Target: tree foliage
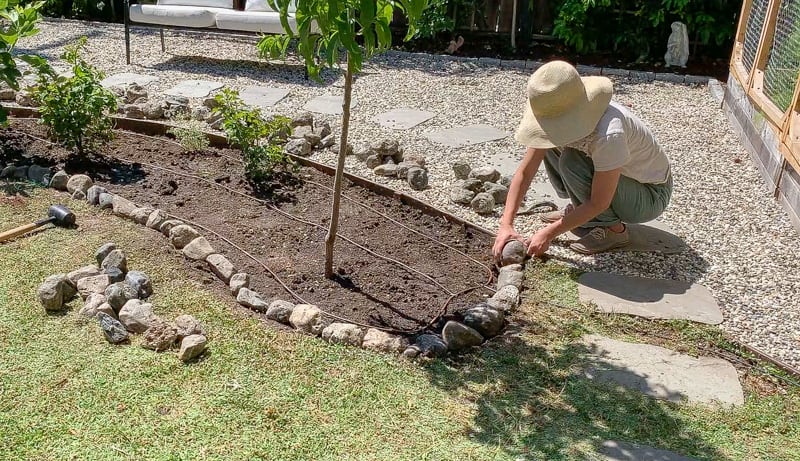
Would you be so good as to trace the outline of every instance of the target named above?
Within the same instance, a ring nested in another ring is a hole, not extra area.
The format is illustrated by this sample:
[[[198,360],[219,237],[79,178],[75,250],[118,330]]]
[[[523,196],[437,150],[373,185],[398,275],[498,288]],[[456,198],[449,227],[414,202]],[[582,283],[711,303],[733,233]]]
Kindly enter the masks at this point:
[[[45,3],[39,2],[21,6],[19,0],[0,0],[0,18],[4,19],[0,30],[0,80],[13,89],[18,90],[19,86],[18,81],[22,76],[12,56],[15,46],[21,38],[35,35],[40,31],[35,27],[40,18],[39,11]],[[45,61],[38,56],[22,55],[21,59],[32,64],[40,64]],[[0,123],[5,123],[7,119],[7,112],[0,106]]]

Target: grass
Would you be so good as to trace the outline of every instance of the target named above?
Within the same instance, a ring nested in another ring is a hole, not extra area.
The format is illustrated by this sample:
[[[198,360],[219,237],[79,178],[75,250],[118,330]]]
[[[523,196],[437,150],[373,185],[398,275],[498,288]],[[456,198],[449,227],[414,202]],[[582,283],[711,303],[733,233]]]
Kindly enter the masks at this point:
[[[570,344],[584,333],[595,332],[629,340],[669,345],[693,353],[733,347],[714,329],[677,322],[653,322],[595,314],[578,303],[573,272],[554,264],[535,265],[528,275],[533,285],[518,317],[523,323],[516,335],[493,341],[490,346],[464,357],[419,366],[391,356],[324,344],[318,339],[266,327],[257,320],[231,309],[231,301],[200,280],[192,280],[181,257],[167,250],[166,241],[143,228],[70,201],[80,220],[79,230],[51,229],[0,246],[0,459],[162,460],[341,459],[523,460],[596,459],[595,448],[608,439],[642,443],[707,460],[779,460],[800,458],[799,392],[767,374],[752,373],[744,380],[747,391],[745,406],[732,410],[666,403],[573,377],[579,350]],[[184,365],[170,352],[158,354],[133,345],[115,347],[105,342],[96,324],[79,318],[77,301],[65,315],[46,315],[34,297],[37,285],[49,274],[68,271],[92,262],[93,249],[111,240],[127,251],[130,267],[152,275],[156,311],[167,320],[186,312],[202,320],[210,336],[210,354],[197,363]],[[30,198],[0,197],[0,230],[37,219],[56,198],[50,190],[36,190]]]

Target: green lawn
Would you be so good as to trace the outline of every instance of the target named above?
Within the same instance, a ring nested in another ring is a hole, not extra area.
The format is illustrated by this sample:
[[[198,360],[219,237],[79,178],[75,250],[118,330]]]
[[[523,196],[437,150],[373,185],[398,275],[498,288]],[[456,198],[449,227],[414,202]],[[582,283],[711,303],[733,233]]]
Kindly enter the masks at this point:
[[[304,460],[492,460],[597,459],[593,449],[608,438],[643,443],[704,459],[779,460],[800,458],[799,392],[759,376],[748,379],[746,406],[732,411],[659,402],[624,391],[583,382],[573,377],[576,352],[570,341],[585,332],[598,332],[631,340],[659,333],[665,342],[691,351],[703,344],[724,344],[717,332],[676,322],[659,323],[596,315],[576,302],[575,273],[551,264],[536,266],[529,274],[534,287],[520,313],[521,329],[516,337],[496,341],[478,353],[454,360],[417,365],[389,356],[325,344],[318,339],[273,329],[231,309],[231,300],[215,293],[200,280],[190,280],[181,257],[152,250],[167,241],[144,228],[70,201],[82,224],[78,230],[53,229],[0,246],[0,459],[5,459]],[[147,272],[153,278],[155,310],[167,320],[186,312],[203,321],[210,336],[210,353],[198,363],[182,365],[173,353],[154,353],[137,345],[113,346],[105,341],[96,325],[77,316],[78,302],[64,315],[46,315],[34,296],[37,286],[49,274],[69,271],[91,262],[95,247],[112,240],[128,253],[130,267]],[[56,199],[52,191],[36,190],[30,200],[0,196],[0,230],[39,218]]]

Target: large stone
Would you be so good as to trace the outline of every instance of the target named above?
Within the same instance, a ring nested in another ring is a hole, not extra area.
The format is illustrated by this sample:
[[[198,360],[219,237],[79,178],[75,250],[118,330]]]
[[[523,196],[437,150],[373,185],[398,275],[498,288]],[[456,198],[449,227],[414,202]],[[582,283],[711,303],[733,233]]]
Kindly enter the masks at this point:
[[[57,190],[66,191],[67,189],[67,184],[69,180],[69,176],[64,170],[60,170],[54,174],[50,181],[50,187]]]
[[[142,225],[146,225],[150,215],[154,210],[153,208],[149,207],[139,207],[132,211],[130,218],[136,223]]]
[[[471,208],[477,213],[485,215],[492,214],[495,206],[495,202],[493,196],[484,192],[482,192],[475,195],[470,203]]]
[[[123,282],[117,282],[110,285],[105,289],[104,294],[107,303],[113,308],[115,312],[119,312],[124,305],[130,300],[138,298],[137,290],[133,287]]]
[[[175,96],[187,98],[203,98],[208,96],[211,92],[219,89],[224,86],[222,83],[204,80],[185,80],[180,82],[175,86],[167,90],[164,94],[171,96]]]
[[[287,154],[295,155],[302,157],[306,157],[310,155],[312,150],[312,146],[310,142],[304,138],[292,138],[285,144],[284,149]]]
[[[479,346],[484,340],[483,336],[476,330],[464,324],[454,321],[448,321],[445,325],[442,332],[443,339],[449,350],[458,351],[472,347]]]
[[[479,180],[472,178],[468,178],[460,184],[463,189],[469,190],[473,192],[478,193],[482,192],[483,188],[483,183]]]
[[[132,217],[133,213],[138,207],[132,202],[122,197],[117,195],[113,195],[112,202],[112,208],[114,214],[120,216],[130,218]]]
[[[499,130],[493,127],[483,124],[451,128],[429,133],[425,135],[430,141],[452,147],[457,147],[477,144],[502,139],[508,136],[508,133]]]
[[[524,243],[518,240],[514,239],[507,242],[503,248],[502,253],[501,264],[504,266],[511,264],[521,264],[524,260],[527,252]]]
[[[109,193],[102,193],[99,195],[98,206],[101,209],[109,209],[113,208],[113,203],[114,195]]]
[[[183,254],[190,259],[200,261],[205,261],[211,254],[216,253],[214,249],[204,237],[200,236],[193,240],[182,249]]]
[[[101,294],[92,294],[86,298],[84,305],[79,311],[79,315],[81,315],[90,318],[95,318],[98,312],[98,308],[106,302],[105,296]]]
[[[148,94],[147,90],[137,83],[133,83],[128,85],[125,91],[125,99],[128,103],[132,103],[141,99],[148,99]]]
[[[138,271],[130,271],[126,274],[125,283],[133,288],[136,292],[138,298],[143,299],[152,295],[153,291],[151,282],[149,278],[145,273]]]
[[[108,254],[103,260],[101,264],[101,268],[106,269],[113,267],[117,268],[124,273],[127,273],[127,258],[124,252],[120,250],[116,249]]]
[[[397,108],[388,112],[377,115],[373,120],[383,127],[394,129],[409,129],[422,123],[435,116],[436,113],[406,108]]]
[[[33,97],[27,90],[21,90],[16,93],[15,98],[15,102],[19,105],[25,107],[33,107],[35,103]]]
[[[290,324],[297,329],[315,335],[319,335],[322,331],[324,327],[322,316],[322,312],[317,306],[306,304],[297,304],[293,310],[289,320]]]
[[[321,149],[328,148],[334,146],[336,143],[336,139],[337,139],[335,134],[330,134],[320,139],[319,145],[317,146]]]
[[[521,270],[505,269],[516,265],[512,265],[510,266],[504,266],[503,270],[499,272],[497,280],[497,289],[499,290],[506,286],[510,285],[515,287],[519,290],[521,289],[524,278],[523,272]]]
[[[137,104],[126,104],[123,108],[123,114],[125,118],[134,119],[145,119],[145,114],[143,110],[143,105]]]
[[[321,139],[323,139],[331,135],[332,133],[331,127],[329,122],[325,121],[315,124],[314,132],[318,134]]]
[[[81,174],[71,176],[67,183],[67,191],[71,194],[77,190],[81,190],[85,194],[88,190],[93,184],[92,180],[89,176]]]
[[[362,343],[362,348],[389,353],[400,353],[408,347],[409,343],[408,339],[403,336],[390,334],[384,331],[373,328],[369,328],[365,334]]]
[[[98,312],[97,315],[98,322],[102,330],[107,341],[113,344],[118,344],[124,342],[128,339],[128,333],[124,326],[115,318],[103,312]]]
[[[97,312],[98,314],[102,312],[112,317],[113,318],[117,319],[117,314],[111,306],[106,302],[97,307]]]
[[[27,174],[29,179],[35,183],[47,185],[49,183],[51,172],[50,168],[43,167],[34,164],[29,167]]]
[[[77,289],[83,299],[86,299],[89,295],[97,293],[98,294],[103,294],[110,283],[109,277],[105,274],[81,278],[77,284]]]
[[[505,203],[508,193],[508,188],[500,184],[492,182],[487,182],[483,184],[483,191],[490,194],[493,198],[496,204],[500,204]]]
[[[312,127],[314,123],[313,115],[309,112],[305,112],[295,116],[292,120],[291,125],[293,128],[303,126],[307,126]]]
[[[185,337],[196,334],[207,335],[201,322],[191,315],[184,314],[179,316],[175,320],[175,325],[178,339],[181,340]]]
[[[289,302],[281,300],[275,300],[270,304],[265,316],[270,319],[281,323],[288,324],[291,315],[295,305]]]
[[[67,280],[73,287],[77,287],[78,281],[81,279],[86,277],[100,275],[101,273],[100,268],[95,265],[88,265],[71,272],[66,275]]]
[[[494,183],[500,179],[501,175],[499,171],[492,167],[480,167],[472,170],[469,175],[470,178],[478,179],[482,182],[487,182]]]
[[[107,256],[113,251],[117,249],[115,243],[110,242],[104,244],[97,249],[95,253],[95,260],[97,261],[97,265],[100,266]]]
[[[51,312],[61,310],[68,299],[65,299],[65,290],[68,283],[66,274],[56,274],[48,277],[45,280],[39,287],[37,291],[37,295],[40,302],[46,311]]]
[[[114,283],[121,282],[125,280],[125,273],[117,267],[107,267],[109,268],[103,269],[103,273],[109,276],[109,279],[112,284]]]
[[[169,232],[170,243],[177,249],[181,249],[200,236],[200,235],[192,226],[181,224],[171,228]]]
[[[162,224],[169,219],[167,213],[162,210],[156,209],[151,212],[145,224],[149,228],[159,230]]]
[[[346,323],[334,322],[329,325],[322,330],[321,337],[325,340],[331,343],[353,346],[361,346],[365,333],[362,329],[355,325]]]
[[[417,168],[420,166],[414,162],[404,161],[397,164],[396,175],[399,178],[403,179],[407,179],[409,170],[413,168]]]
[[[426,170],[422,168],[417,167],[413,167],[408,170],[407,177],[407,181],[410,187],[415,190],[425,190],[428,186],[428,174]]]
[[[172,228],[184,224],[180,221],[175,219],[168,219],[161,224],[158,230],[165,236],[169,237],[171,232]]]
[[[489,306],[499,310],[508,312],[518,308],[520,301],[520,297],[519,289],[512,285],[507,285],[500,289],[492,296],[486,302]]]
[[[182,339],[178,357],[182,362],[188,362],[200,356],[205,350],[207,346],[207,338],[203,335],[190,335]]]
[[[381,164],[374,168],[373,171],[376,175],[380,176],[395,177],[397,176],[397,172],[398,166],[395,164]]]
[[[229,284],[229,288],[233,296],[237,296],[242,288],[249,288],[250,278],[248,274],[244,273],[237,273],[232,276]]]
[[[152,304],[144,302],[138,299],[128,300],[119,312],[119,319],[126,329],[135,333],[142,333],[155,324],[160,321],[154,313]]]
[[[369,168],[374,169],[382,165],[382,159],[379,155],[375,154],[372,154],[365,158],[365,163],[368,169]]]
[[[460,180],[464,180],[468,179],[471,171],[471,167],[467,161],[463,159],[459,159],[452,163],[452,167],[455,177]]]
[[[101,186],[93,185],[88,190],[86,194],[87,200],[90,204],[95,206],[99,205],[100,199],[100,195],[104,193],[108,193],[107,189]]]
[[[16,91],[13,89],[9,87],[4,85],[4,86],[0,88],[0,101],[15,101],[16,97]]]
[[[233,264],[224,256],[216,253],[208,256],[206,260],[214,274],[225,283],[228,284],[233,276],[236,272],[236,269]]]
[[[476,193],[470,190],[459,187],[455,187],[451,189],[450,200],[454,203],[464,205],[469,205],[473,199],[475,197]]]
[[[615,384],[660,399],[676,402],[719,403],[727,405],[740,405],[744,403],[742,387],[739,382],[736,369],[728,362],[719,358],[702,356],[696,358],[657,346],[637,343],[629,343],[595,335],[583,337],[582,346],[586,351],[582,371],[583,377],[600,382]]]
[[[721,323],[723,319],[721,310],[710,291],[703,286],[674,280],[662,280],[625,276],[596,272],[590,272],[580,276],[578,283],[579,296],[582,302],[595,304],[600,311],[610,313],[621,313],[656,319],[680,319],[715,325]]]
[[[269,306],[261,297],[258,293],[248,288],[242,288],[238,291],[237,298],[237,302],[242,305],[251,309],[261,312],[266,312]]]
[[[447,346],[441,337],[431,334],[422,334],[417,339],[415,345],[419,351],[419,355],[430,358],[441,357],[445,355],[447,351]]]
[[[311,100],[304,106],[304,110],[312,112],[334,115],[341,115],[342,113],[343,97],[338,95],[322,95],[324,96],[319,96]],[[351,97],[350,109],[354,109],[357,105],[357,101],[355,97]]]
[[[157,101],[150,101],[142,105],[142,111],[145,118],[152,120],[156,120],[164,118],[164,107],[162,103]]]
[[[246,105],[267,109],[273,106],[288,95],[290,91],[288,89],[257,86],[245,87],[239,94],[239,96]]]
[[[497,335],[502,329],[504,325],[504,312],[491,307],[487,304],[481,303],[467,310],[464,314],[463,323],[479,332],[485,338],[489,338]]]
[[[642,445],[623,442],[611,441],[605,441],[597,451],[605,461],[696,461],[695,459],[683,456],[673,452],[654,448]]]
[[[176,328],[163,321],[160,321],[155,323],[144,332],[142,344],[142,348],[153,350],[157,352],[170,349],[174,344],[178,337]]]

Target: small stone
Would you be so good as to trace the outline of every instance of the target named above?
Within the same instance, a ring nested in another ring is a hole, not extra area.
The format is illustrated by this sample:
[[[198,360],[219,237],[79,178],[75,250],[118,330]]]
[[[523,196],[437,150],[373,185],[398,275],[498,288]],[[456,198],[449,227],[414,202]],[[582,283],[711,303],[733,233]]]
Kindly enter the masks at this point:
[[[116,245],[110,242],[104,244],[97,249],[94,256],[97,262],[98,266],[101,266],[103,261],[111,252],[117,249]]]
[[[125,280],[125,273],[117,267],[109,267],[103,270],[104,274],[108,275],[109,279],[112,284],[114,283],[121,282]]]
[[[129,271],[126,276],[125,283],[134,289],[138,298],[143,299],[147,298],[152,295],[153,291],[151,282],[149,278],[145,273],[138,271]]]
[[[201,322],[191,315],[184,314],[179,316],[175,319],[175,323],[178,340],[182,340],[185,337],[197,334],[206,336],[205,330]]]
[[[297,304],[291,313],[289,321],[292,326],[297,329],[315,335],[319,335],[322,331],[324,327],[322,319],[322,312],[317,306],[306,304]]]
[[[145,224],[148,228],[159,230],[161,226],[164,222],[168,220],[168,215],[163,210],[156,209],[150,213],[147,220]]]
[[[34,107],[34,101],[31,95],[27,90],[21,90],[16,93],[15,98],[15,102],[19,105],[25,107]]]
[[[497,183],[509,189],[512,181],[512,177],[508,176],[502,176],[498,181]]]
[[[368,158],[372,155],[373,155],[371,151],[368,149],[363,149],[361,150],[360,150],[355,154],[357,159],[362,162],[366,162]],[[380,164],[380,159],[378,158],[378,164]],[[379,157],[379,156],[376,155],[376,157]]]
[[[292,120],[291,125],[294,129],[294,127],[305,126],[309,126],[309,127],[313,126],[313,115],[309,112],[305,112],[296,116]]]
[[[334,322],[323,329],[321,335],[322,339],[334,344],[339,344],[359,347],[362,343],[365,332],[360,328],[353,324]]]
[[[510,285],[516,287],[518,290],[521,289],[523,281],[523,272],[510,270],[506,271],[500,270],[497,280],[497,289],[499,290],[506,286]]]
[[[184,224],[180,224],[171,228],[169,232],[170,243],[177,249],[182,249],[201,235],[192,227]]]
[[[494,209],[495,203],[494,198],[490,194],[482,192],[475,195],[475,196],[470,203],[471,208],[478,214],[492,214]]]
[[[142,105],[142,111],[145,118],[152,120],[156,120],[164,118],[164,108],[161,102],[154,101],[150,101]]]
[[[224,256],[220,254],[212,254],[205,258],[213,273],[222,281],[227,284],[230,282],[231,278],[236,272],[234,265]]]
[[[115,312],[119,312],[122,307],[130,300],[138,298],[138,293],[135,288],[123,282],[116,282],[111,284],[105,289],[104,294],[106,302],[113,308]]]
[[[468,179],[471,171],[471,167],[467,161],[463,159],[459,159],[451,165],[455,175],[456,179],[464,180]]]
[[[500,179],[501,175],[499,171],[492,167],[482,167],[474,169],[469,173],[469,177],[480,180],[482,182],[490,182],[495,183]]]
[[[39,287],[37,291],[37,295],[46,312],[60,311],[63,307],[64,303],[68,301],[65,296],[65,290],[68,284],[67,277],[65,274],[57,274],[47,277]]]
[[[275,300],[270,304],[266,313],[266,317],[279,323],[288,324],[290,317],[295,305],[289,302],[281,300]]]
[[[428,176],[427,171],[423,169],[418,167],[414,167],[409,169],[407,176],[407,181],[411,188],[415,190],[423,190],[428,187]]]
[[[190,259],[199,261],[203,261],[216,251],[214,249],[210,244],[205,237],[200,236],[194,239],[182,249],[183,254]]]
[[[79,280],[85,277],[100,275],[102,271],[95,265],[88,265],[90,266],[85,266],[69,273],[66,276],[68,282],[72,287],[76,287]]]
[[[400,163],[406,162],[415,164],[420,167],[424,168],[427,163],[426,158],[421,154],[404,154],[402,161]]]
[[[395,177],[397,176],[396,172],[398,167],[394,164],[383,164],[374,168],[373,171],[376,175],[381,176],[386,176]]]
[[[504,266],[511,264],[520,264],[524,261],[526,254],[526,248],[523,242],[515,239],[507,242],[503,248],[501,263]]]
[[[72,193],[71,197],[73,200],[82,201],[86,200],[86,195],[83,191],[79,190],[77,190]]]
[[[367,330],[362,342],[362,348],[389,353],[399,353],[403,351],[408,347],[409,343],[408,339],[405,337],[388,333],[384,331],[373,328]]]
[[[7,86],[3,86],[0,90],[0,101],[15,101],[16,97],[16,91],[13,89]]]
[[[328,148],[336,144],[336,137],[333,133],[321,138],[318,148]]]
[[[98,206],[102,209],[106,209],[113,208],[113,203],[114,195],[107,193],[102,193],[99,195]]]
[[[209,109],[204,106],[197,106],[192,109],[191,114],[191,118],[197,121],[204,121],[208,118],[211,113]]]
[[[483,336],[476,330],[464,324],[454,321],[448,321],[445,325],[442,332],[443,339],[449,350],[458,351],[472,347],[479,346],[484,340]]]
[[[107,341],[113,344],[118,344],[128,340],[128,333],[123,325],[115,318],[103,312],[98,312],[97,315],[98,322],[102,330]]]
[[[104,293],[106,288],[110,285],[110,280],[108,276],[104,274],[81,278],[77,284],[77,289],[82,298],[86,299],[89,295],[97,293],[100,294]]]
[[[365,160],[365,161],[367,168],[369,168],[374,169],[381,165],[382,165],[382,158],[378,155],[372,154],[374,155],[369,155]]]
[[[269,306],[261,297],[258,293],[248,288],[240,288],[236,298],[238,303],[244,306],[259,312],[266,312]]]
[[[495,309],[485,303],[481,303],[467,310],[464,314],[463,323],[477,331],[485,338],[496,336],[502,330],[504,323],[504,315],[502,311]]]
[[[43,167],[34,164],[29,167],[27,174],[29,179],[34,182],[40,184],[45,184],[45,185],[49,183],[49,178],[51,173],[50,168]]]
[[[172,228],[183,224],[181,221],[173,219],[168,219],[161,224],[158,229],[160,232],[166,236],[169,236]]]
[[[478,193],[483,191],[483,182],[474,178],[470,178],[465,180],[461,183],[461,187],[465,189],[473,192]]]
[[[487,304],[491,307],[502,311],[509,312],[517,308],[520,302],[520,297],[519,289],[512,285],[506,285],[495,293],[492,297],[487,300]]]
[[[117,319],[117,314],[111,306],[106,302],[97,307],[97,311],[98,315],[101,312],[106,314],[112,317],[113,318]]]
[[[84,305],[79,312],[80,315],[90,318],[95,318],[98,312],[98,308],[106,302],[105,296],[101,294],[92,294],[86,298]]]
[[[189,97],[178,95],[167,95],[167,98],[165,100],[165,104],[168,108],[173,109],[184,109],[188,108],[190,101]]]
[[[447,351],[447,346],[440,336],[429,334],[423,334],[418,337],[416,341],[416,345],[419,349],[419,353],[421,356],[430,358],[441,357],[445,355]]]
[[[321,123],[316,124],[314,131],[323,139],[331,135],[332,131],[329,122],[324,121]]]
[[[220,104],[214,96],[210,96],[203,99],[203,106],[204,106],[210,109],[213,109],[220,106]]]
[[[407,347],[402,353],[403,358],[411,360],[419,356],[420,352],[421,352],[418,346],[414,345],[410,345],[412,346]]]
[[[508,188],[500,184],[488,182],[483,184],[483,191],[490,194],[493,198],[496,204],[500,204],[505,203],[508,193]]]
[[[179,349],[178,358],[183,362],[188,362],[199,356],[205,351],[207,343],[207,338],[203,335],[191,335],[184,338],[181,342],[180,351]]]
[[[453,203],[464,205],[470,205],[471,201],[475,197],[476,193],[470,190],[459,187],[456,187],[451,190],[450,199]]]
[[[67,190],[69,193],[73,193],[77,190],[81,190],[85,194],[88,190],[93,184],[92,179],[86,175],[78,174],[70,177],[67,183]]]
[[[308,134],[313,133],[313,130],[311,126],[302,125],[297,127],[293,129],[291,134],[291,138],[298,139],[303,139]]]
[[[107,189],[101,186],[93,185],[88,190],[86,194],[87,201],[92,205],[98,206],[100,202],[100,195],[104,193],[108,193]]]
[[[321,140],[320,136],[317,134],[312,132],[310,133],[306,133],[304,137],[304,138],[312,147],[312,149],[316,147],[320,144]]]
[[[112,267],[117,268],[124,273],[127,273],[128,270],[127,265],[127,258],[124,252],[120,251],[122,250],[115,249],[108,254],[103,260],[101,264],[101,268],[106,269]]]
[[[399,153],[400,149],[399,143],[396,139],[384,138],[370,145],[370,149],[373,153],[383,157],[395,157]]]
[[[117,195],[113,195],[112,202],[113,213],[116,215],[130,218],[135,210],[138,208],[133,202],[122,197]]]
[[[302,157],[306,157],[310,155],[312,150],[312,145],[304,138],[295,139],[291,139],[285,144],[284,149],[286,153]]]
[[[69,176],[64,170],[60,170],[54,174],[50,181],[50,187],[59,190],[63,191],[67,190],[67,184],[69,180]]]
[[[157,352],[170,349],[174,344],[177,338],[177,328],[162,321],[160,321],[155,323],[144,332],[142,346],[143,348],[153,350]]]
[[[153,208],[147,207],[138,207],[131,212],[130,218],[136,223],[142,225],[146,225],[147,222],[151,213],[154,211]]]
[[[250,281],[249,275],[245,273],[239,273],[232,276],[229,283],[229,287],[231,292],[236,297],[242,288],[248,288]]]
[[[123,107],[123,114],[125,118],[136,119],[145,119],[145,114],[141,105],[137,104],[128,104]]]
[[[135,83],[130,85],[126,88],[125,97],[126,102],[133,102],[148,97],[148,92],[140,85]]]
[[[131,299],[119,310],[119,320],[125,327],[129,331],[136,333],[142,333],[155,324],[160,321],[155,315],[153,311],[153,306],[149,303],[145,303],[138,299]]]
[[[408,175],[408,171],[412,168],[418,167],[418,165],[413,162],[403,161],[397,165],[396,176],[401,179],[407,179]]]

